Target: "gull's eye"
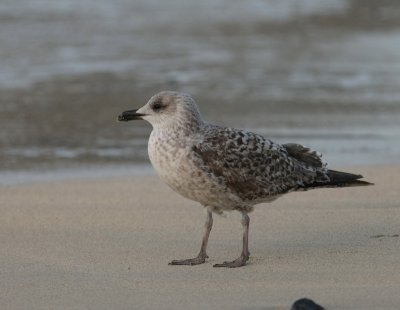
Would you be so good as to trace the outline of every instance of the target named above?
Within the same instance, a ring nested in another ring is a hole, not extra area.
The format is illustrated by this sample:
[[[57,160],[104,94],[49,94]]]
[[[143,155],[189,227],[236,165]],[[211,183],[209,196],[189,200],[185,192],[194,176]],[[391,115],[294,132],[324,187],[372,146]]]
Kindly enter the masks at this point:
[[[161,102],[156,102],[152,105],[152,109],[155,111],[158,111],[162,108],[164,107],[162,106]]]

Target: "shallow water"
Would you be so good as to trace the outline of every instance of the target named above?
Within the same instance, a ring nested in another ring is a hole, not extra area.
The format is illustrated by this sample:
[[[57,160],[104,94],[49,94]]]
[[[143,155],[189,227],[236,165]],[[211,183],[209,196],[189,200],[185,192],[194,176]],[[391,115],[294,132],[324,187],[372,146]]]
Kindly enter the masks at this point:
[[[212,122],[252,130],[278,141],[303,143],[321,151],[332,165],[390,163],[400,163],[400,4],[395,1],[322,1],[312,0],[256,1],[165,1],[46,0],[5,0],[0,3],[0,169],[56,168],[69,165],[146,163],[146,143],[151,127],[142,123],[117,124],[114,119],[123,110],[141,106],[153,94],[163,89],[175,89],[191,93],[198,102],[205,117]]]

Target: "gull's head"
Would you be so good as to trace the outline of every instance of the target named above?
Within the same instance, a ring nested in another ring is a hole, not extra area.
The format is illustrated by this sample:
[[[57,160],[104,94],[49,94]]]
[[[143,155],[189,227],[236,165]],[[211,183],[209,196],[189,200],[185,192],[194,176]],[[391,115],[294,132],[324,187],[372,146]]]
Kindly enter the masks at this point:
[[[190,95],[183,93],[171,91],[163,91],[151,97],[145,105],[138,109],[125,111],[117,117],[119,121],[123,121],[138,120],[142,119],[147,121],[154,127],[163,126],[161,127],[170,126],[186,126],[190,125],[197,126],[203,122],[197,106],[195,102]]]

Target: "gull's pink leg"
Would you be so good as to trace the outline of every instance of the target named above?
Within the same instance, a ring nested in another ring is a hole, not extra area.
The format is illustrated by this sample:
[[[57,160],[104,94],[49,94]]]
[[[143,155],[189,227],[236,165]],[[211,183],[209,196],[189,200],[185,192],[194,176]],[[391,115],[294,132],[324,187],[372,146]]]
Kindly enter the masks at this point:
[[[204,263],[206,258],[208,258],[206,251],[209,237],[212,228],[213,222],[212,212],[210,208],[207,208],[207,215],[205,225],[205,231],[203,237],[200,251],[197,257],[191,259],[175,260],[171,261],[168,265],[196,265]]]
[[[230,262],[226,261],[221,264],[215,264],[214,267],[225,267],[232,268],[244,266],[249,258],[250,254],[248,247],[249,235],[249,227],[250,219],[246,212],[242,212],[242,218],[241,222],[243,227],[243,248],[240,257],[235,260]]]

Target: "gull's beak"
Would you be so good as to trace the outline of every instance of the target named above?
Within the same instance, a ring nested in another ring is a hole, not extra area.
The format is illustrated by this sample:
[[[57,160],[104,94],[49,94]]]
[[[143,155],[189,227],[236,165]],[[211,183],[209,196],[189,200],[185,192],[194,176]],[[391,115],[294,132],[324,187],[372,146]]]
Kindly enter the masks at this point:
[[[137,113],[138,110],[136,109],[134,110],[130,110],[122,112],[123,113],[118,116],[118,121],[126,121],[137,120],[141,120],[142,118],[145,114]]]

